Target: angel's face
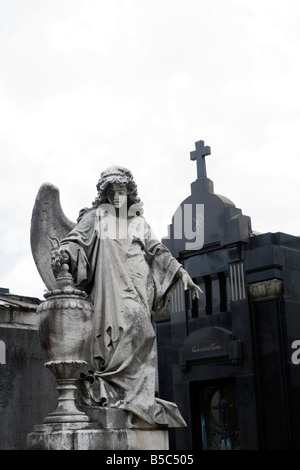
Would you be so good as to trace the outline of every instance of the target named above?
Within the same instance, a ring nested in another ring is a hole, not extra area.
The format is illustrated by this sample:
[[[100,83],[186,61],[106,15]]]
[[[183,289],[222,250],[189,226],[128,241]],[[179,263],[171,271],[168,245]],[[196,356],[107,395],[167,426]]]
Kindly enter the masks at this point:
[[[109,201],[114,207],[119,209],[123,206],[127,199],[128,191],[126,187],[126,186],[115,183],[113,183],[108,186],[107,192],[107,196]]]

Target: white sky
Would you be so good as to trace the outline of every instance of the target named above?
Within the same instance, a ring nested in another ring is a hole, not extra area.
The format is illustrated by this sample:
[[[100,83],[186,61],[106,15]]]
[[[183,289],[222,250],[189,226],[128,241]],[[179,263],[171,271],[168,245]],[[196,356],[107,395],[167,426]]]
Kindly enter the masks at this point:
[[[196,179],[196,163],[189,160],[196,141],[202,140],[211,147],[212,155],[206,158],[208,177],[213,180],[215,192],[228,197],[252,220],[253,229],[262,232],[283,232],[300,236],[300,158],[299,139],[300,115],[300,1],[294,0],[0,0],[0,151],[1,161],[0,184],[0,286],[10,289],[11,293],[43,298],[44,286],[34,264],[30,247],[30,221],[35,198],[41,183],[48,181],[59,187],[63,209],[67,217],[75,221],[81,207],[90,206],[96,195],[96,184],[101,172],[113,163],[126,166],[133,172],[145,210],[145,215],[159,238],[167,234],[167,227],[177,207],[190,193],[190,183]]]

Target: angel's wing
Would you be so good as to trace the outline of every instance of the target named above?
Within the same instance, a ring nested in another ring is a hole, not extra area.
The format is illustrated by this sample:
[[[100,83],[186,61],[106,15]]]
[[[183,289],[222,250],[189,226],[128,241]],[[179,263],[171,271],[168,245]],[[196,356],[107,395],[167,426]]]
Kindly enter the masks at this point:
[[[56,288],[55,278],[51,266],[51,244],[49,240],[51,238],[63,239],[74,227],[75,223],[71,221],[65,216],[61,206],[59,192],[58,188],[50,183],[44,183],[39,190],[35,202],[32,215],[30,237],[32,254],[39,273],[48,290],[52,290]]]

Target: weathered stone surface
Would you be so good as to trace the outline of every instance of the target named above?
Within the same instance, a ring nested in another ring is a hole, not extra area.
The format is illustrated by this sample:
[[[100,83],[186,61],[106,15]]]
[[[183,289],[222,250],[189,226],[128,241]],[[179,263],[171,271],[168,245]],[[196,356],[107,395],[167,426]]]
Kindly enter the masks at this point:
[[[91,423],[97,424],[100,428],[109,429],[153,429],[157,429],[157,427],[145,422],[144,420],[140,419],[137,415],[126,410],[122,410],[117,408],[101,407],[86,406],[82,406],[77,402],[78,409],[85,412],[85,413],[89,418]],[[168,426],[159,426],[159,429],[162,429]]]
[[[168,450],[169,446],[168,439],[168,431],[165,429],[159,429],[155,428],[149,429],[102,429],[95,423],[63,423],[59,424],[47,424],[35,426],[34,432],[27,436],[27,446],[28,450],[122,450]]]
[[[91,303],[85,300],[86,294],[72,286],[73,280],[67,277],[68,272],[63,268],[57,280],[67,285],[61,288],[44,294],[47,300],[39,305],[37,309],[37,322],[40,339],[48,360],[46,365],[57,379],[58,403],[57,409],[44,419],[45,423],[89,421],[85,413],[78,410],[75,403],[76,379],[86,362],[90,345],[93,325],[92,318],[93,311]]]
[[[88,369],[87,374],[81,373],[80,393],[87,406],[105,406],[124,409],[150,425],[185,427],[186,424],[175,404],[155,397],[156,357],[156,336],[151,318],[162,318],[168,306],[169,296],[174,286],[181,282],[185,289],[191,290],[192,296],[199,296],[200,289],[166,247],[155,236],[142,214],[142,206],[132,174],[128,169],[114,165],[101,173],[97,186],[98,192],[92,207],[81,209],[75,227],[64,215],[60,205],[58,189],[51,185],[43,185],[39,191],[33,211],[31,233],[31,244],[33,255],[42,278],[52,294],[39,308],[39,330],[44,348],[48,356],[47,366],[58,379],[75,377],[74,368],[69,367],[70,371],[63,371],[71,362],[81,358],[75,355],[82,351],[82,359],[86,359],[85,351],[89,351],[91,358],[87,360]],[[86,338],[83,331],[85,315],[80,305],[84,301],[76,302],[71,298],[60,298],[60,282],[69,287],[70,278],[74,280],[74,288],[85,292],[94,307],[92,338]],[[74,318],[77,311],[79,318]],[[53,273],[56,279],[53,283]]]
[[[282,291],[282,284],[283,284],[281,279],[269,279],[271,280],[262,281],[250,284],[249,285],[249,295],[251,299],[258,299],[266,297],[279,296],[281,295]]]

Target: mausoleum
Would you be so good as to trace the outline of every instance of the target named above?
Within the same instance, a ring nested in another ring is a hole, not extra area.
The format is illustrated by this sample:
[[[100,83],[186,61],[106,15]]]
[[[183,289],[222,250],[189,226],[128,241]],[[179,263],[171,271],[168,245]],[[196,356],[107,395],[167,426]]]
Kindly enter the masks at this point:
[[[199,299],[195,298],[179,284],[170,300],[170,316],[155,321],[158,347],[158,398],[176,403],[187,425],[169,429],[169,450],[284,450],[299,449],[300,413],[300,238],[282,232],[259,234],[253,231],[250,218],[229,199],[214,192],[214,184],[207,176],[205,159],[212,151],[200,140],[190,155],[197,167],[197,178],[191,185],[191,194],[178,206],[171,223],[168,236],[162,240],[203,292]],[[0,450],[26,449],[27,435],[55,408],[57,401],[56,381],[53,375],[44,367],[45,359],[39,340],[36,321],[36,310],[42,300],[10,294],[8,289],[0,289],[0,403],[1,407]]]
[[[190,295],[179,286],[171,298],[171,318],[157,322],[160,395],[176,402],[189,426],[170,431],[172,448],[177,449],[211,450],[216,449],[299,449],[300,417],[300,361],[297,353],[300,343],[300,238],[283,233],[270,233],[258,234],[253,232],[250,219],[227,198],[215,193],[213,182],[207,177],[205,159],[211,149],[199,140],[190,158],[197,161],[197,178],[191,185],[191,193],[180,205],[169,228],[169,237],[162,240],[204,292],[199,299],[191,300]],[[179,227],[184,225],[185,212],[192,207],[194,224],[190,231],[186,230],[179,234]]]

